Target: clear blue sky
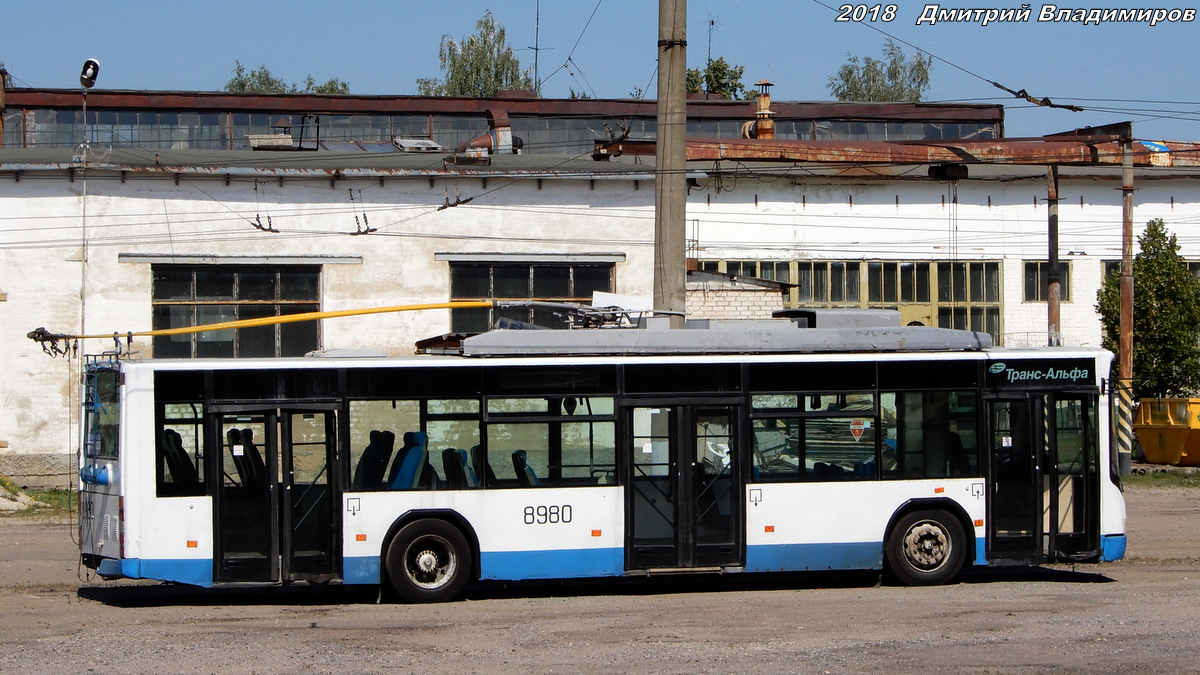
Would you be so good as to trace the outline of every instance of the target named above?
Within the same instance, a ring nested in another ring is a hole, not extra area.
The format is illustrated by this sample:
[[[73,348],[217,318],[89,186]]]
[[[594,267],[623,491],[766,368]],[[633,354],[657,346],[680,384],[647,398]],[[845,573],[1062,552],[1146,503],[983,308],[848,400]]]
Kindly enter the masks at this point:
[[[570,88],[599,97],[625,97],[637,87],[654,95],[658,2],[647,0],[540,0],[540,32],[535,42],[535,0],[456,0],[449,2],[364,0],[359,2],[180,0],[169,2],[137,0],[56,1],[0,0],[0,56],[19,86],[74,88],[84,59],[95,58],[102,64],[97,89],[219,90],[230,77],[236,59],[250,69],[266,64],[275,76],[299,84],[310,74],[319,82],[335,77],[348,81],[354,94],[414,94],[416,78],[440,76],[436,52],[442,35],[466,36],[487,8],[504,27],[523,65],[533,69],[536,43],[544,96],[567,97]],[[836,23],[838,0],[691,0],[688,4],[688,63],[701,67],[708,52],[744,67],[747,86],[765,78],[775,83],[775,100],[830,100],[827,81],[851,53],[879,58],[886,36],[873,27],[936,56],[926,100],[1004,103],[1008,136],[1031,136],[1120,121],[1133,121],[1137,138],[1200,141],[1200,21],[1159,25],[1110,23],[1099,25],[1040,23],[1035,19],[1044,2],[1032,2],[1033,18],[1024,23],[915,25],[926,2],[900,1],[893,22]],[[987,81],[1089,109],[1081,113],[1038,108],[998,90]],[[1190,7],[1166,3],[1093,1],[1088,3],[1057,2],[1060,8]],[[1018,8],[1020,3],[953,1],[940,3],[945,9]]]

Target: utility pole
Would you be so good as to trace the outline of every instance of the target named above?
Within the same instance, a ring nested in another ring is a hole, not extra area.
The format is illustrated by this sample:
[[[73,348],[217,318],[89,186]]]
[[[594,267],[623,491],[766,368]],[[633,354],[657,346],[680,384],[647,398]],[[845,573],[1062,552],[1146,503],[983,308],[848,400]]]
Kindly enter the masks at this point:
[[[1049,165],[1048,170],[1048,263],[1047,286],[1047,346],[1061,346],[1061,275],[1058,258],[1059,238],[1059,228],[1058,165]]]
[[[659,0],[658,79],[656,149],[654,279],[653,306],[655,310],[678,313],[670,315],[671,328],[683,328],[686,307],[686,74],[686,0]]]
[[[1122,183],[1123,205],[1121,273],[1120,280],[1119,369],[1118,412],[1118,459],[1119,473],[1124,476],[1130,475],[1132,455],[1132,419],[1133,298],[1134,294],[1133,263],[1133,200],[1134,186],[1132,125],[1128,124],[1121,135],[1122,161]]]

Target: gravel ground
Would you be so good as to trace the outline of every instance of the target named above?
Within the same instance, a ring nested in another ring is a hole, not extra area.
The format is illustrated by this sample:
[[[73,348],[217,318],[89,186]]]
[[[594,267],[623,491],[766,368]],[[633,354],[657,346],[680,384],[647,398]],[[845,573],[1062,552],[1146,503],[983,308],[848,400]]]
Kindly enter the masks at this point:
[[[1200,672],[1195,648],[1200,642],[1200,490],[1131,488],[1127,493],[1130,539],[1128,560],[1101,566],[1060,566],[968,574],[958,585],[908,589],[867,574],[703,578],[470,589],[463,601],[440,605],[375,604],[375,594],[340,591],[209,591],[157,584],[79,580],[71,525],[0,516],[0,668],[22,674],[87,672],[174,673],[392,672],[449,673],[842,673],[849,672],[952,673]]]

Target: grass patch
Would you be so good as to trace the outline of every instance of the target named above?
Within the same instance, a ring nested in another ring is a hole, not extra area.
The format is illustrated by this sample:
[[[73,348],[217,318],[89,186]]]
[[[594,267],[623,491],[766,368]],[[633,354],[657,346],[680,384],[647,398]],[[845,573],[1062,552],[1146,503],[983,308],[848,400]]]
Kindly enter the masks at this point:
[[[32,508],[39,512],[48,511],[50,515],[61,515],[65,516],[73,512],[77,505],[77,496],[74,491],[61,489],[48,489],[44,490],[27,490],[26,494],[36,502]]]
[[[3,475],[0,475],[0,490],[6,491],[12,494],[17,494],[21,492],[21,488],[9,478]]]
[[[1122,482],[1127,485],[1141,487],[1186,488],[1200,488],[1200,473],[1179,469],[1156,468],[1148,470],[1144,473],[1135,473],[1122,478]]]
[[[77,508],[77,492],[67,489],[23,489],[6,476],[0,475],[0,491],[13,496],[20,496],[29,500],[28,507],[12,511],[0,511],[0,516],[15,516],[20,517],[37,516],[51,519],[66,518],[72,516]]]

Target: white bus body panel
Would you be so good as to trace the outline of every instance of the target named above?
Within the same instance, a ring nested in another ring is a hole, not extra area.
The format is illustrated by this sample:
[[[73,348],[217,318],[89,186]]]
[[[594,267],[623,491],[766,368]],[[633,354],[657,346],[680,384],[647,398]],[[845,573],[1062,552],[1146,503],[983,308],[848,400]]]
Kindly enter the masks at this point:
[[[380,564],[394,523],[419,511],[429,517],[462,518],[478,542],[481,579],[505,580],[594,577],[624,575],[623,488],[615,486],[600,487],[473,490],[429,492],[372,492],[346,493],[343,497],[343,578],[346,584],[375,584],[381,581]]]
[[[984,481],[980,478],[935,480],[854,482],[752,484],[747,487],[746,524],[746,571],[776,571],[878,569],[882,568],[885,539],[892,516],[904,505],[915,500],[929,500],[932,508],[947,509],[946,500],[957,503],[972,523],[982,523],[985,516]],[[974,561],[983,562],[984,527],[974,527],[975,548]]]

